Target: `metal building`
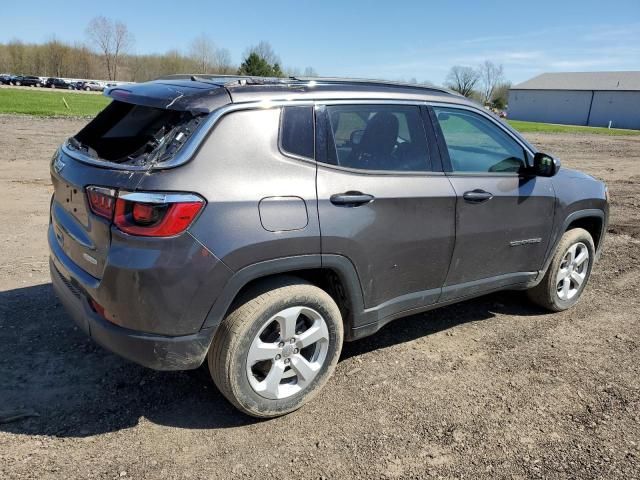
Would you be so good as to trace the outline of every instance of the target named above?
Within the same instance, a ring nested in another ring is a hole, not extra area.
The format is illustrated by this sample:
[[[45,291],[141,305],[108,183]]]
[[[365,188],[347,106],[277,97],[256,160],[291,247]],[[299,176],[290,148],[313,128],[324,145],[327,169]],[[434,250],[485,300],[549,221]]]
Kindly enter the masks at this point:
[[[612,128],[640,129],[640,71],[627,71],[625,72],[591,72],[545,73],[512,87],[509,92],[508,115],[509,119],[551,123],[608,127],[610,123]]]

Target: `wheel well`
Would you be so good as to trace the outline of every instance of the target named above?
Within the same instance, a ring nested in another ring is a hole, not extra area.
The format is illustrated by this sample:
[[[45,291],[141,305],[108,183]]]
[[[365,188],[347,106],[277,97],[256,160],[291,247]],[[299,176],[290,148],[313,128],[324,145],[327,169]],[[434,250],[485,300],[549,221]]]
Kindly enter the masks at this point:
[[[268,275],[254,279],[244,285],[236,295],[234,300],[229,308],[232,309],[237,300],[242,298],[247,291],[259,288],[261,284],[271,283],[275,279],[279,277],[298,277],[320,288],[326,292],[331,296],[338,306],[342,315],[345,328],[345,332],[349,331],[353,323],[353,309],[351,303],[350,297],[345,284],[339,275],[333,270],[326,268],[317,268],[315,269],[309,269],[297,270]]]
[[[594,241],[595,248],[598,249],[601,238],[602,232],[602,219],[598,217],[583,217],[575,220],[571,222],[567,228],[567,231],[576,228],[582,228],[588,231],[592,237]]]

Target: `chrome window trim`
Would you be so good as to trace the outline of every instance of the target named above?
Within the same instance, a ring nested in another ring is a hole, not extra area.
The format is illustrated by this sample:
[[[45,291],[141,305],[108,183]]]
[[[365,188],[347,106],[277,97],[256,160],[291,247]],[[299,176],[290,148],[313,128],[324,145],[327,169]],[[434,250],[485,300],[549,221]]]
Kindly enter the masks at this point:
[[[364,99],[330,99],[316,100],[310,99],[296,100],[292,99],[272,100],[229,104],[210,113],[205,120],[191,136],[177,154],[169,160],[158,165],[148,165],[144,166],[123,164],[96,159],[89,156],[70,147],[67,140],[61,147],[63,152],[70,157],[83,163],[107,169],[130,171],[142,171],[161,170],[173,168],[183,165],[192,159],[217,123],[225,115],[234,111],[279,108],[286,106],[301,106],[310,105],[316,107],[330,105],[400,105],[427,106],[439,106],[467,110],[480,114],[491,121],[533,156],[534,152],[499,121],[486,113],[480,108],[454,102],[444,102],[421,100],[384,99]],[[299,159],[309,161],[309,159],[302,157]],[[418,173],[430,173],[428,172],[414,172]]]

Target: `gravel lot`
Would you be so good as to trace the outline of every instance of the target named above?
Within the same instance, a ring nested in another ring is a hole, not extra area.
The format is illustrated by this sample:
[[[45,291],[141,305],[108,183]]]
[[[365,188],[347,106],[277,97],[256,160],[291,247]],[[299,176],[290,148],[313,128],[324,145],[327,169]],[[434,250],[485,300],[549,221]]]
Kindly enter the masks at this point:
[[[0,425],[0,479],[25,478],[363,478],[640,478],[640,137],[613,137],[593,135],[529,135],[534,144],[561,157],[565,165],[579,168],[609,182],[612,198],[612,218],[604,254],[580,303],[570,311],[551,315],[531,306],[521,293],[501,293],[393,322],[375,336],[346,345],[335,376],[314,402],[292,415],[269,421],[255,421],[234,411],[202,372],[159,373],[128,363],[96,346],[74,327],[50,291],[45,234],[51,190],[47,166],[57,144],[80,128],[84,121],[0,116],[0,220],[0,349],[0,414],[5,420],[8,412],[36,415]]]

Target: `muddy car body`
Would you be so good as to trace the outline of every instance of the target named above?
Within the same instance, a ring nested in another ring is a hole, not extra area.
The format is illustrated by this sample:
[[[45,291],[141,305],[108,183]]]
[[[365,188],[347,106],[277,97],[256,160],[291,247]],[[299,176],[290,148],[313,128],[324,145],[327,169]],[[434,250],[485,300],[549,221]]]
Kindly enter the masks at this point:
[[[587,175],[561,167],[556,159],[539,152],[508,125],[462,97],[437,88],[335,79],[269,79],[178,76],[138,85],[123,85],[106,90],[113,103],[55,154],[50,168],[54,186],[49,233],[52,279],[55,290],[74,320],[98,343],[131,360],[154,369],[192,369],[207,360],[215,382],[231,403],[251,415],[267,417],[290,412],[306,402],[327,380],[337,360],[342,342],[370,335],[393,319],[502,289],[528,289],[535,301],[554,311],[569,308],[579,297],[602,246],[608,215],[607,187]]]

